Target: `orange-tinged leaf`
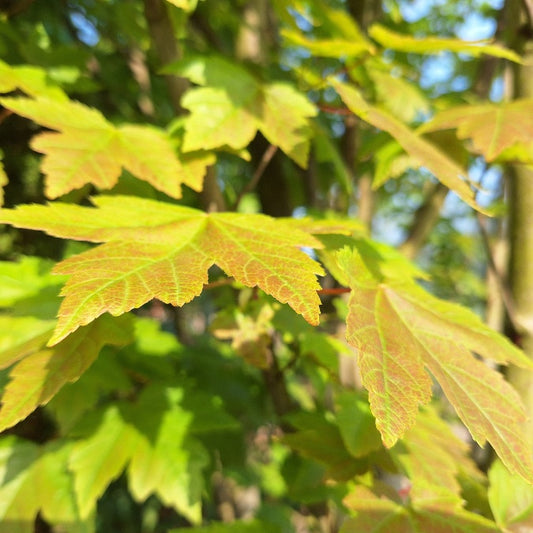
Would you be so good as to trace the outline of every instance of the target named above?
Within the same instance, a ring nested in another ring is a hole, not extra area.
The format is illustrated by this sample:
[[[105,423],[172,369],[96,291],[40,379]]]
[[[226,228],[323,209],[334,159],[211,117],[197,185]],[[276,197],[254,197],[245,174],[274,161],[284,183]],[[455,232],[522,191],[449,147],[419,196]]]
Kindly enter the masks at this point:
[[[415,425],[406,432],[401,442],[390,451],[395,462],[399,464],[411,483],[411,488],[409,492],[410,499],[414,502],[426,500],[430,498],[447,498],[449,505],[454,506],[462,502],[461,489],[457,477],[459,473],[467,473],[471,477],[480,477],[481,473],[477,471],[474,463],[469,456],[470,447],[456,436],[446,422],[439,417],[436,411],[429,406],[425,406],[420,412]]]
[[[520,99],[515,101],[496,104],[486,104],[475,106],[458,106],[438,113],[430,122],[423,126],[422,131],[431,131],[456,128],[458,137],[462,139],[471,139],[475,150],[483,155],[489,161],[493,161],[507,149],[518,147],[527,151],[530,159],[533,158],[533,124],[530,118],[533,113],[533,99]]]
[[[400,504],[397,497],[389,486],[375,482],[374,486],[370,488],[363,485],[356,485],[352,491],[345,497],[344,502],[353,515],[345,521],[339,533],[360,533],[364,532],[387,533],[496,533],[500,531],[493,522],[477,514],[464,510],[458,505],[451,507],[447,505],[441,507],[438,503],[428,502],[424,505],[409,506]]]
[[[187,184],[198,191],[207,165],[214,161],[210,155],[201,155],[180,160],[177,156],[167,133],[154,127],[130,125],[116,127],[110,123],[96,110],[77,102],[39,97],[35,99],[23,98],[2,98],[0,103],[14,112],[56,131],[39,134],[32,139],[32,148],[46,155],[41,166],[46,178],[46,196],[54,198],[89,183],[105,190],[114,186],[124,168],[140,179],[145,180],[159,190],[175,198],[181,197],[181,184]]]
[[[51,343],[57,343],[81,325],[87,324],[106,311],[117,316],[154,298],[180,306],[198,296],[208,279],[207,271],[215,262],[229,275],[247,286],[257,286],[283,303],[287,303],[313,325],[318,323],[320,301],[316,291],[320,288],[315,275],[323,273],[321,267],[298,247],[321,247],[320,242],[310,235],[281,221],[262,215],[219,213],[208,214],[189,208],[139,198],[116,196],[94,198],[97,209],[58,203],[47,206],[29,206],[0,211],[0,220],[21,227],[43,230],[54,236],[106,243],[59,263],[54,272],[71,275],[61,293],[65,298],[59,312],[59,322]]]
[[[43,349],[25,357],[9,372],[10,381],[4,389],[0,414],[0,431],[12,426],[32,412],[40,405],[46,404],[58,391],[66,383],[75,381],[94,361],[104,344],[126,344],[130,341],[129,322],[125,317],[113,320],[108,317],[102,317],[85,328],[81,329],[51,349]]]
[[[466,203],[479,211],[483,210],[476,204],[474,192],[466,180],[467,171],[433,144],[426,140],[387,112],[366,102],[358,90],[354,87],[332,79],[332,84],[350,110],[359,117],[373,126],[390,134],[402,147],[407,153],[434,174],[436,178],[453,191]]]
[[[347,320],[347,341],[358,349],[363,383],[368,390],[371,408],[386,446],[392,446],[415,421],[419,405],[427,402],[431,395],[431,381],[426,369],[435,377],[476,441],[481,445],[489,441],[508,468],[528,481],[533,481],[533,461],[524,430],[526,415],[518,395],[501,375],[473,356],[472,352],[486,358],[492,358],[500,363],[511,362],[527,368],[533,367],[526,356],[503,337],[482,324],[478,317],[466,309],[431,296],[409,279],[388,278],[381,273],[379,263],[373,258],[362,257],[357,250],[345,248],[338,255],[339,264],[347,275],[352,289]]]

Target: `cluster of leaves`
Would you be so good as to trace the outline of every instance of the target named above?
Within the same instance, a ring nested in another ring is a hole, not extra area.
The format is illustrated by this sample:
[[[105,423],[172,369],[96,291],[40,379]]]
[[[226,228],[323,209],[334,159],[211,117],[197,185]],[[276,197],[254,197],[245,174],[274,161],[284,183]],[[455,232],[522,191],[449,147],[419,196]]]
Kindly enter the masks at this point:
[[[507,104],[453,105],[418,124],[431,105],[412,83],[396,75],[399,65],[386,60],[387,52],[429,54],[444,50],[520,61],[512,52],[492,44],[446,39],[415,39],[374,24],[366,37],[346,11],[318,5],[277,1],[286,50],[323,58],[342,68],[343,76],[328,76],[301,63],[284,76],[255,71],[227,57],[195,53],[163,69],[192,83],[180,102],[189,114],[162,126],[115,123],[101,112],[70,97],[44,68],[0,64],[0,103],[6,111],[48,130],[34,134],[29,146],[40,154],[46,199],[60,201],[0,209],[0,223],[97,245],[72,244],[57,263],[27,256],[0,264],[0,361],[3,372],[0,430],[10,430],[0,441],[0,531],[32,531],[36,516],[69,531],[94,531],[101,518],[97,502],[114,483],[123,483],[132,502],[147,516],[171,509],[171,526],[186,523],[197,531],[293,531],[293,509],[327,502],[349,516],[341,531],[497,531],[532,519],[533,460],[525,434],[526,414],[517,393],[485,360],[532,369],[532,362],[504,337],[489,329],[471,310],[432,296],[417,282],[427,276],[392,248],[368,238],[361,225],[339,214],[333,218],[275,219],[259,212],[204,212],[182,197],[202,189],[206,169],[229,158],[249,160],[252,142],[259,133],[303,169],[307,167],[310,151],[342,172],[343,164],[321,111],[326,94],[343,113],[358,117],[368,138],[375,138],[375,187],[402,173],[399,169],[423,167],[473,209],[480,210],[466,167],[430,137],[441,130],[456,129],[455,142],[471,141],[470,151],[492,162],[515,160],[531,163],[533,131],[515,125],[533,106],[528,99]],[[258,487],[269,497],[253,508],[254,521],[201,527],[202,521],[219,520],[215,476],[232,478],[243,487]],[[499,458],[486,478],[469,457],[468,447],[441,417],[445,407],[430,402],[437,384],[477,444],[490,443]],[[197,334],[193,342],[178,341],[166,306],[163,319],[146,318],[163,303],[179,309],[196,298],[204,310],[195,319],[212,322],[210,329]],[[328,273],[351,294],[335,300],[336,313],[321,315],[318,277]],[[35,416],[44,416],[52,435],[37,442],[22,436],[19,429]],[[357,358],[362,388],[352,387],[338,378],[341,361]],[[398,112],[385,87],[416,103]],[[196,2],[174,2],[176,19],[196,10]],[[0,167],[0,184],[7,184],[8,174]],[[302,31],[302,18],[307,19],[312,31]],[[391,478],[408,484],[397,489]],[[332,332],[345,327],[344,337]]]

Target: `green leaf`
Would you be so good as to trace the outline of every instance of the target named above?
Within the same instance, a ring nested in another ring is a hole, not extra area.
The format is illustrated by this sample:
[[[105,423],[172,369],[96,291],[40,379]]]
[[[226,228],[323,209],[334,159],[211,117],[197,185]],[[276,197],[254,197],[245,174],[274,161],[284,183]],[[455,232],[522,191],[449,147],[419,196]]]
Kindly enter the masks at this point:
[[[0,414],[0,431],[10,427],[27,416],[39,406],[47,403],[64,384],[75,381],[95,360],[104,344],[126,344],[131,341],[128,316],[117,319],[104,316],[70,336],[51,349],[44,349],[28,355],[13,368],[9,374],[10,380],[3,392]]]
[[[359,41],[355,41],[341,38],[319,39],[313,40],[307,37],[300,31],[286,29],[282,29],[281,34],[289,46],[290,45],[304,48],[314,56],[338,58],[343,56],[348,58],[361,56],[373,52],[374,48],[371,43],[362,37]]]
[[[76,495],[81,515],[86,516],[93,508],[98,498],[112,480],[119,476],[126,467],[131,491],[136,500],[143,501],[151,494],[156,493],[166,505],[172,506],[193,523],[198,523],[201,519],[200,499],[203,488],[203,478],[201,473],[207,462],[204,448],[187,434],[192,415],[179,406],[182,395],[180,389],[164,389],[154,386],[144,390],[136,405],[120,403],[88,416],[76,432],[86,438],[75,443],[69,464],[75,476]]]
[[[483,54],[489,55],[510,60],[518,63],[522,62],[521,58],[513,51],[494,44],[487,40],[477,41],[465,41],[458,39],[431,37],[417,38],[395,32],[379,24],[373,24],[369,30],[369,35],[384,47],[408,53],[431,54],[437,54],[445,51],[468,54],[477,57]]]
[[[68,99],[63,91],[49,82],[46,71],[38,67],[25,65],[19,66],[11,66],[0,60],[0,93],[7,93],[19,89],[32,96],[45,95],[51,98],[62,100]]]
[[[356,474],[366,471],[368,465],[365,460],[356,459],[347,449],[338,427],[333,423],[329,421],[320,413],[302,412],[286,416],[286,420],[298,430],[287,434],[283,438],[282,442],[306,457],[314,460],[327,467],[325,476],[339,481],[346,481],[350,479]]]
[[[532,368],[532,364],[526,356],[502,336],[486,327],[477,316],[467,309],[435,298],[415,284],[412,279],[387,278],[380,270],[379,262],[374,258],[360,255],[357,251],[346,248],[338,253],[339,264],[348,276],[351,289],[347,322],[347,341],[357,349],[363,384],[369,391],[370,405],[385,445],[390,448],[403,433],[415,423],[419,405],[427,403],[431,396],[431,380],[425,368],[432,373],[476,441],[482,446],[488,439],[506,466],[526,480],[533,481],[533,462],[524,431],[526,418],[523,406],[517,393],[499,374],[473,356],[472,352],[500,363],[510,362],[526,368]]]
[[[118,404],[107,408],[103,414],[98,411],[90,413],[84,420],[79,432],[88,436],[75,444],[69,459],[69,468],[73,473],[76,499],[79,511],[82,518],[88,517],[94,511],[96,502],[111,481],[118,477],[124,469],[135,449],[138,436],[134,429],[125,423],[120,413]]]
[[[76,531],[75,527],[80,521],[74,497],[73,480],[66,467],[71,445],[58,442],[50,443],[42,447],[28,441],[19,440],[13,437],[0,440],[0,532],[19,531],[20,525],[28,524],[29,531],[33,531],[33,524],[38,512],[44,519],[60,526],[66,527],[68,531]]]
[[[381,445],[380,437],[375,427],[375,421],[370,411],[368,403],[362,395],[350,390],[339,390],[335,396],[336,418],[341,435],[348,451],[355,457],[361,457],[372,451],[379,449]]]
[[[35,257],[26,257],[21,258],[18,262],[0,262],[0,306],[5,307],[11,307],[16,303],[35,296],[48,287],[60,285],[63,281],[61,277],[55,276],[49,273],[54,263],[50,261]]]
[[[418,86],[411,83],[404,79],[394,75],[379,68],[373,68],[369,67],[368,73],[374,85],[378,101],[394,116],[407,123],[412,122],[422,114],[426,114],[430,111],[429,104],[429,100],[423,93]]]
[[[469,184],[465,181],[467,174],[465,170],[436,147],[386,112],[367,103],[356,88],[332,79],[332,84],[350,110],[366,122],[392,135],[407,153],[434,174],[436,178],[453,191],[464,201],[478,211],[483,211],[476,203],[474,193]]]
[[[0,98],[1,104],[18,114],[56,131],[39,134],[32,139],[32,148],[45,155],[41,168],[46,176],[46,195],[50,198],[55,198],[86,184],[92,184],[100,188],[107,189],[115,186],[123,167],[140,179],[145,180],[157,189],[175,198],[181,198],[181,185],[185,184],[198,190],[207,165],[214,163],[211,155],[199,155],[193,167],[191,161],[183,161],[178,158],[167,133],[152,126],[125,125],[116,127],[110,123],[96,110],[74,101],[61,101],[40,96],[35,99],[23,98]],[[196,174],[191,175],[192,168]]]
[[[492,161],[509,151],[513,155],[512,149],[522,149],[528,154],[529,160],[533,160],[533,126],[529,118],[533,112],[533,99],[520,99],[514,101],[495,104],[460,106],[454,107],[437,113],[433,119],[422,127],[420,131],[432,131],[456,128],[459,139],[471,139],[475,151],[484,155],[487,161]]]
[[[305,167],[309,150],[311,132],[309,118],[316,115],[316,109],[306,97],[289,84],[278,82],[262,84],[243,67],[216,56],[178,62],[165,68],[164,72],[172,72],[188,78],[195,83],[206,86],[189,90],[184,96],[182,105],[191,112],[185,123],[186,131],[183,147],[185,151],[229,147],[235,150],[246,147],[253,139],[259,129],[270,143],[279,147],[300,166]]]
[[[279,528],[272,523],[256,520],[249,521],[235,521],[231,523],[214,523],[208,526],[192,528],[181,528],[172,530],[168,533],[179,533],[180,531],[183,533],[279,533]]]
[[[461,473],[466,473],[473,479],[481,477],[469,455],[471,447],[454,435],[450,427],[442,420],[431,406],[426,406],[420,411],[415,425],[406,432],[401,442],[390,450],[394,461],[408,477],[411,483],[409,494],[411,501],[417,502],[433,498],[447,497],[451,506],[462,503],[461,490],[457,477]]]
[[[510,473],[505,467],[501,461],[497,460],[492,463],[488,474],[490,485],[488,491],[488,496],[491,509],[497,523],[503,530],[510,531],[526,531],[533,526],[533,488],[531,484],[527,483],[519,477]]]
[[[341,528],[339,533],[358,533],[362,532],[379,533],[429,533],[495,533],[500,531],[494,523],[474,513],[466,511],[459,506],[442,508],[438,505],[430,502],[426,505],[409,507],[400,504],[397,496],[391,488],[376,482],[372,488],[362,485],[357,485],[344,500],[344,504],[352,511],[353,516],[347,519]]]
[[[44,346],[52,334],[56,324],[56,320],[43,320],[30,316],[16,317],[18,316],[0,316],[0,369],[4,369],[30,354],[35,352]]]
[[[62,292],[65,297],[59,312],[59,322],[50,344],[55,344],[80,326],[88,323],[105,312],[118,315],[142,305],[153,298],[180,306],[198,296],[207,280],[207,271],[215,262],[230,276],[247,286],[257,286],[283,303],[287,303],[311,323],[318,324],[320,300],[316,292],[320,287],[314,275],[324,273],[319,265],[297,247],[320,247],[320,243],[312,236],[266,216],[225,213],[208,214],[189,208],[132,197],[101,197],[93,199],[97,209],[58,203],[45,206],[29,206],[0,211],[0,220],[21,227],[45,230],[52,235],[91,241],[109,241],[102,245],[59,263],[54,272],[71,275]]]

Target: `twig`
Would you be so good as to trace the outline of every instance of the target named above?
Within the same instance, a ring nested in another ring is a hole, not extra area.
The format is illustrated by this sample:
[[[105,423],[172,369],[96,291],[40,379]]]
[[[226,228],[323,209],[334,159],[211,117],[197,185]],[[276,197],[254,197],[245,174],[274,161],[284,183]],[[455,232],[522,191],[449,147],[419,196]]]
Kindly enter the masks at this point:
[[[488,266],[494,277],[509,319],[515,331],[521,331],[519,320],[517,320],[515,308],[512,295],[503,275],[499,270],[494,259],[494,255],[488,234],[482,214],[476,211],[476,218],[486,255],[487,255]]]
[[[254,173],[251,179],[247,184],[241,191],[238,196],[233,207],[233,210],[236,211],[243,197],[248,193],[255,189],[264,173],[265,170],[271,160],[277,151],[278,147],[272,144],[270,144],[264,153],[259,164]]]
[[[338,295],[352,292],[350,288],[338,287],[340,288],[326,288],[317,290],[318,295]]]
[[[343,107],[341,107],[333,106],[325,104],[318,104],[317,106],[320,110],[325,112],[327,113],[340,115],[345,116],[350,116],[354,114],[348,109]]]
[[[490,239],[485,224],[485,220],[482,214],[475,210],[476,219],[482,240],[483,245],[487,256],[488,266],[493,275],[509,320],[513,328],[517,332],[522,331],[516,312],[512,294],[503,274],[499,269],[494,258],[494,253],[491,246]],[[486,163],[484,169],[479,181],[480,189],[487,172]]]

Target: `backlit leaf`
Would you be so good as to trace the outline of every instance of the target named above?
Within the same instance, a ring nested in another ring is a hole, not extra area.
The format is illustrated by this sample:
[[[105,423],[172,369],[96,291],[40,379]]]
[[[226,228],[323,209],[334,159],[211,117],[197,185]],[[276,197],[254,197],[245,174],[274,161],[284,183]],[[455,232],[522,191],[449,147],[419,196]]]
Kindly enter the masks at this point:
[[[374,50],[371,43],[364,39],[357,41],[339,38],[321,39],[312,40],[299,31],[282,29],[281,34],[288,45],[296,46],[304,48],[315,56],[330,57],[337,58],[340,56],[351,57],[355,57],[370,53]]]
[[[0,431],[12,426],[32,412],[40,405],[46,404],[64,384],[75,381],[94,362],[104,344],[127,344],[130,340],[128,316],[115,319],[105,316],[78,330],[53,348],[41,350],[26,356],[9,373],[10,380],[3,392],[0,414]]]
[[[19,66],[11,66],[0,60],[0,93],[7,93],[19,89],[32,96],[41,95],[45,95],[52,98],[65,100],[67,98],[64,92],[60,88],[50,84],[45,70],[34,66],[23,65]]]
[[[341,528],[339,533],[359,533],[363,532],[380,533],[495,533],[500,531],[493,522],[474,513],[464,510],[458,505],[454,508],[441,508],[437,505],[428,504],[424,506],[409,506],[401,504],[391,488],[376,482],[372,488],[362,485],[357,485],[344,500],[344,504],[349,508],[353,516],[346,520]]]
[[[187,435],[192,416],[178,405],[183,392],[178,389],[158,390],[153,387],[145,390],[136,404],[119,404],[88,416],[78,429],[78,435],[85,437],[76,443],[71,455],[69,465],[74,473],[77,499],[81,516],[87,516],[109,483],[127,469],[130,488],[134,497],[139,501],[144,501],[151,494],[156,493],[165,504],[172,506],[193,523],[198,523],[201,518],[200,498],[203,488],[202,471],[207,461],[203,447]]]
[[[350,110],[362,119],[375,127],[391,134],[407,153],[434,174],[436,178],[453,191],[464,201],[477,210],[482,209],[476,204],[473,190],[465,180],[467,172],[443,152],[385,111],[371,105],[365,101],[360,93],[355,87],[333,80],[332,84]]]
[[[496,521],[501,528],[507,531],[526,532],[533,527],[533,486],[517,476],[511,474],[499,460],[495,460],[492,464],[488,473],[490,485],[488,491],[488,495],[490,506]]]
[[[180,307],[201,293],[204,284],[208,282],[207,271],[215,262],[230,276],[247,286],[257,286],[283,303],[287,303],[311,323],[318,324],[320,300],[316,292],[320,287],[314,275],[324,273],[319,265],[297,247],[321,247],[320,243],[312,236],[283,222],[261,215],[222,213],[209,214],[189,208],[132,197],[99,197],[93,200],[98,209],[58,203],[47,206],[28,206],[0,212],[0,220],[21,227],[41,229],[54,236],[107,243],[59,263],[54,272],[71,275],[62,292],[65,297],[59,312],[59,322],[50,344],[55,344],[80,326],[88,323],[106,311],[117,316],[154,298]]]
[[[379,24],[373,24],[369,30],[369,35],[384,47],[404,52],[408,52],[423,54],[434,54],[445,51],[468,54],[477,57],[483,54],[506,59],[520,63],[521,61],[520,57],[513,51],[487,41],[477,41],[469,42],[458,39],[431,37],[418,38],[395,32]]]
[[[408,477],[411,483],[409,494],[412,501],[426,500],[430,498],[446,496],[452,506],[462,502],[461,488],[457,480],[458,473],[467,473],[473,478],[482,476],[476,469],[474,463],[469,457],[470,447],[456,436],[448,425],[437,414],[430,406],[426,406],[419,414],[415,425],[407,431],[402,440],[390,452],[394,460]]]
[[[40,133],[32,139],[32,148],[45,155],[41,168],[46,176],[46,195],[50,198],[55,198],[89,183],[104,189],[112,188],[117,182],[123,168],[170,196],[177,198],[181,197],[181,185],[186,184],[198,190],[207,165],[213,162],[211,156],[199,155],[192,168],[192,160],[182,161],[178,158],[166,132],[150,126],[127,125],[116,127],[107,121],[100,112],[77,102],[65,100],[61,101],[44,97],[33,98],[0,98],[1,104],[14,112],[55,131]],[[196,173],[190,173],[193,167]]]
[[[22,524],[30,525],[29,531],[33,531],[33,524],[39,511],[44,519],[56,524],[61,524],[69,531],[75,531],[74,526],[79,520],[73,489],[73,480],[66,467],[70,446],[54,442],[41,447],[31,442],[8,437],[3,439],[0,444],[0,531],[5,532],[18,531]]]
[[[488,161],[492,161],[505,152],[513,148],[519,148],[526,151],[530,160],[533,159],[533,125],[530,118],[533,113],[533,99],[521,99],[497,104],[486,104],[475,106],[460,106],[439,112],[432,120],[423,126],[422,131],[431,131],[456,128],[458,137],[462,139],[471,139],[475,151],[481,153]]]
[[[387,278],[380,270],[379,262],[371,257],[364,257],[355,249],[344,248],[338,255],[339,264],[346,273],[352,290],[347,321],[347,339],[358,351],[359,362],[363,383],[369,391],[370,405],[385,445],[389,447],[413,425],[420,405],[429,402],[432,383],[426,368],[434,376],[476,441],[482,445],[488,440],[509,469],[529,481],[533,481],[533,462],[524,431],[526,419],[524,409],[517,393],[498,373],[473,356],[473,353],[503,363],[510,362],[526,368],[533,367],[528,358],[502,336],[491,330],[481,322],[479,318],[466,308],[437,299],[425,291],[409,278]]]
[[[254,138],[258,128],[272,144],[277,146],[302,167],[306,166],[309,149],[311,133],[309,118],[316,115],[316,110],[309,100],[289,84],[279,82],[269,83],[262,83],[241,66],[218,57],[199,58],[186,61],[181,61],[165,68],[164,72],[177,73],[204,87],[191,89],[184,95],[182,105],[191,112],[185,123],[186,129],[184,144],[184,151],[229,147],[236,150],[246,147]]]

